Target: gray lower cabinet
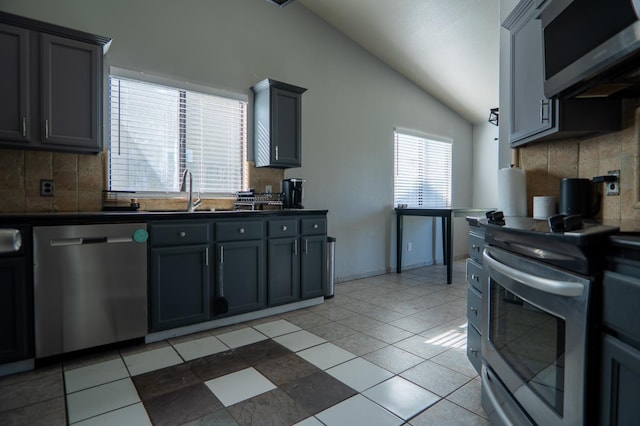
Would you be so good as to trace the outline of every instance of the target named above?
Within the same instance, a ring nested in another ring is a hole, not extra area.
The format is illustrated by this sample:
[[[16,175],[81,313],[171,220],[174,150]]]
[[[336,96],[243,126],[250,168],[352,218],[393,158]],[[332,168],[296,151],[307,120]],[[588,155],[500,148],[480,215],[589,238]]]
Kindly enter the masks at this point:
[[[299,243],[299,238],[295,236],[287,238],[272,238],[268,240],[268,302],[269,306],[274,306],[297,301],[300,297],[300,268]]]
[[[327,270],[326,266],[327,246],[327,239],[326,234],[319,236],[302,236],[301,241],[301,279],[302,283],[301,292],[301,298],[306,299],[315,297],[324,296]]]
[[[99,153],[102,149],[101,127],[102,119],[103,58],[103,46],[109,39],[78,32],[0,12],[0,73],[3,77],[0,83],[0,91],[3,95],[3,100],[0,104],[0,147],[86,153]],[[12,25],[17,21],[21,25]]]
[[[0,258],[0,364],[16,361],[27,358],[33,354],[31,308],[32,302],[27,284],[26,273],[26,261],[22,258],[9,258]]]
[[[215,298],[225,297],[228,305],[228,312],[213,312],[217,316],[223,315],[228,316],[259,310],[266,307],[266,297],[264,225],[264,220],[245,220],[241,221],[219,222],[215,224],[216,251]]]
[[[484,243],[484,231],[481,227],[477,225],[477,220],[467,218],[470,226],[469,239],[469,257],[466,262],[466,272],[468,299],[467,308],[467,317],[468,321],[467,332],[467,354],[468,358],[478,373],[480,373],[482,358],[481,354],[482,316],[483,312],[482,303],[482,284],[483,277],[482,254]]]
[[[149,224],[150,240],[149,258],[150,262],[149,272],[150,330],[157,331],[179,327],[209,320],[211,316],[211,298],[210,247],[210,225],[205,222],[187,222],[183,223],[162,222]]]
[[[272,220],[268,221],[268,301],[270,306],[323,296],[326,279],[326,248],[327,242],[325,217],[295,217],[297,218]]]
[[[601,365],[600,402],[600,424],[615,425],[624,425],[637,424],[640,417],[640,408],[637,393],[640,388],[640,317],[637,312],[640,307],[640,236],[617,236],[610,239],[614,242],[608,250],[607,269],[604,274],[602,289],[602,304],[603,324]]]

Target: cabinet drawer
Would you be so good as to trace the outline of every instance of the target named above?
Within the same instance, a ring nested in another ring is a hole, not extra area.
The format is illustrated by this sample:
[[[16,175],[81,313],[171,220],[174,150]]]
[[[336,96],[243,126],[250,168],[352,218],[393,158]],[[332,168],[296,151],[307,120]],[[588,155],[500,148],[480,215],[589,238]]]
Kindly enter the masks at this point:
[[[472,286],[468,286],[468,297],[467,312],[467,316],[469,323],[473,325],[476,329],[480,330],[482,322],[482,297],[480,293],[475,290]]]
[[[467,356],[471,363],[478,373],[480,372],[482,362],[481,347],[481,335],[469,322],[467,332]]]
[[[208,243],[210,239],[210,228],[208,223],[191,223],[178,224],[172,223],[152,223],[150,226],[150,244],[156,246],[165,245],[180,245]]]
[[[302,227],[302,235],[319,235],[326,234],[326,227],[327,223],[325,218],[311,218],[307,219],[301,219]]]
[[[216,236],[216,241],[236,241],[258,239],[263,239],[263,221],[235,221],[233,222],[221,222],[215,224]]]
[[[289,220],[273,220],[268,222],[268,237],[290,237],[298,235],[298,221],[295,219],[291,219]]]
[[[480,264],[482,264],[482,252],[484,244],[484,237],[483,233],[469,232],[469,257],[474,260]]]
[[[482,277],[483,267],[471,259],[467,259],[466,264],[466,277],[467,283],[475,288],[478,292],[482,293]]]

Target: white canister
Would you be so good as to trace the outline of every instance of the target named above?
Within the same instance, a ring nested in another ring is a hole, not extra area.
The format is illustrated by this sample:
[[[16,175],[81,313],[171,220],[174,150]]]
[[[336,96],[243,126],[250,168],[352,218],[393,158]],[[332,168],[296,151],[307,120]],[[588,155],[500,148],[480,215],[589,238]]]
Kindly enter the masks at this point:
[[[553,216],[556,212],[556,204],[555,197],[551,196],[534,196],[533,199],[533,219],[542,219],[546,220],[548,217]]]

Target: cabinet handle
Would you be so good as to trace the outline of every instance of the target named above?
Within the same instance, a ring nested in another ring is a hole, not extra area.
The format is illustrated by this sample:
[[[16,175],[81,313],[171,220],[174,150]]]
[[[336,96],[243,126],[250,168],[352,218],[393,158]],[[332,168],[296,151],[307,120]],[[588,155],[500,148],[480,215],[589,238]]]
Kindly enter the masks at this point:
[[[477,244],[472,244],[472,250],[475,250],[479,252],[480,250],[480,246],[476,245]]]
[[[244,234],[245,233],[245,229],[244,228],[240,228],[239,231],[240,234]]]
[[[26,137],[26,131],[27,119],[26,117],[22,117],[22,136],[25,137]]]
[[[477,349],[473,348],[469,348],[469,352],[474,355],[477,355],[478,351]]]
[[[220,264],[223,264],[224,262],[224,246],[220,246]]]
[[[279,158],[279,146],[276,145],[275,148],[275,160],[278,160]]]
[[[208,263],[209,255],[209,248],[207,248],[209,247],[205,248],[205,266],[209,266],[209,261]]]
[[[48,139],[49,137],[49,129],[48,120],[45,120],[45,139]]]
[[[470,306],[469,308],[469,312],[470,311],[476,315],[478,314],[478,309],[472,306]]]
[[[547,117],[545,117],[544,112],[544,107],[547,106],[547,110],[549,110],[550,101],[548,100],[541,99],[540,102],[540,123],[544,123],[545,121],[549,121],[549,115],[551,114],[547,114]]]
[[[471,279],[477,281],[475,282],[479,282],[479,276],[475,274],[471,274]]]
[[[304,239],[304,254],[307,254],[308,252],[308,239]]]
[[[294,240],[294,245],[293,243],[294,249],[294,255],[296,255],[297,257],[298,251],[298,241],[296,240]]]
[[[318,224],[314,224],[313,227],[314,229],[318,229],[319,225]]]
[[[183,238],[186,237],[186,232],[182,231],[179,233],[179,237]]]
[[[287,226],[285,225],[284,224],[281,228],[282,231],[286,231],[287,230]]]

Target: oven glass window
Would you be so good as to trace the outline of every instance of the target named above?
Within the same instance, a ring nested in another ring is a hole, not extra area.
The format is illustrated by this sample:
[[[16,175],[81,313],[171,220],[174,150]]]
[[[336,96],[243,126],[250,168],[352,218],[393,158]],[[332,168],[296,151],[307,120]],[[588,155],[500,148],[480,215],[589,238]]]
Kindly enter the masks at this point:
[[[491,279],[490,294],[490,305],[489,338],[502,357],[529,387],[560,415],[563,415],[565,344],[565,321],[534,306],[513,294]]]

